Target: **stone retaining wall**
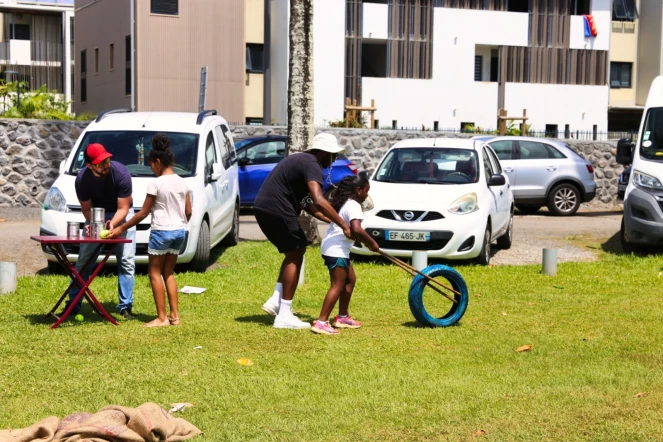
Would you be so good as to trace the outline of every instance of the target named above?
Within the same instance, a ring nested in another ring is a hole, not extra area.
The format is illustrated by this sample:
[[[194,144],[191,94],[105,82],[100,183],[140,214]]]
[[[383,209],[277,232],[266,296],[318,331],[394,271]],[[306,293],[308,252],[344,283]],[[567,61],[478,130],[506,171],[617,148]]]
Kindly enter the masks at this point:
[[[65,159],[88,122],[70,121],[0,120],[0,207],[39,207],[57,176],[60,162]],[[322,128],[315,131],[333,133],[339,140],[340,145],[346,149],[346,155],[362,169],[373,170],[385,152],[399,140],[424,137],[459,138],[470,138],[471,134],[463,134],[382,130],[367,130]],[[594,204],[615,204],[618,178],[623,169],[615,160],[616,142],[598,142],[566,140],[570,146],[594,165],[597,194]],[[232,128],[235,139],[265,134],[286,135],[285,127],[256,126],[236,126]]]

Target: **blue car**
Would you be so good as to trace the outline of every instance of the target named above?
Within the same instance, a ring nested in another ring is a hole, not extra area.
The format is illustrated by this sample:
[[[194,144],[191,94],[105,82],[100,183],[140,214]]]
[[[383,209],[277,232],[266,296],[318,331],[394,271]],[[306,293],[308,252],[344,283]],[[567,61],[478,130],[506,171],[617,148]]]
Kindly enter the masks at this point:
[[[240,202],[241,206],[252,206],[259,190],[268,175],[280,160],[284,159],[287,143],[287,136],[259,136],[238,140],[235,144],[237,155],[239,170]],[[345,177],[351,175],[357,175],[359,168],[340,153],[332,166],[324,170],[324,181],[323,192],[327,192],[332,185],[336,185]]]

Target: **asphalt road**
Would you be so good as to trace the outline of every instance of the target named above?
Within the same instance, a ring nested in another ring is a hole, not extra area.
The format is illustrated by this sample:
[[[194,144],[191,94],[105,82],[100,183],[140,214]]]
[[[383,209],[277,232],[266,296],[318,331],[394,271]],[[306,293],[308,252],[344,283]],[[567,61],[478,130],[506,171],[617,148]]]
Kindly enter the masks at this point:
[[[587,261],[596,259],[600,249],[586,247],[587,239],[603,244],[607,247],[614,246],[620,227],[621,211],[582,211],[572,217],[553,217],[543,211],[535,215],[516,215],[514,219],[514,238],[512,248],[508,250],[500,250],[494,247],[492,265],[519,265],[541,263],[542,248],[558,248],[558,261]],[[38,244],[28,238],[39,233],[40,215],[39,209],[0,208],[0,261],[17,261],[19,275],[31,275],[44,270],[45,260]],[[241,216],[240,236],[242,240],[265,240],[250,210],[244,211]],[[319,228],[322,236],[326,230],[326,225],[320,224]]]

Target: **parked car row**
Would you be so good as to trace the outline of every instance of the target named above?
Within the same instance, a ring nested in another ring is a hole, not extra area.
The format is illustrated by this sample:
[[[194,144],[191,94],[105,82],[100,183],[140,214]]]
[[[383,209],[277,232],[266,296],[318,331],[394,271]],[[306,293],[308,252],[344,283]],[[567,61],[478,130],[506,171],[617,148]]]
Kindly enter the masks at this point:
[[[370,208],[365,214],[364,227],[386,251],[397,256],[410,256],[414,250],[425,250],[432,257],[489,263],[493,242],[502,248],[509,248],[512,244],[514,207],[529,214],[546,205],[553,214],[567,216],[575,213],[582,202],[592,200],[596,191],[592,165],[562,142],[523,137],[476,137],[472,139],[414,139],[401,141],[386,152],[371,177]],[[175,156],[175,172],[187,180],[191,191],[193,214],[178,260],[200,270],[206,269],[211,248],[218,244],[235,245],[239,238],[239,211],[241,206],[251,206],[266,177],[284,156],[287,149],[287,138],[283,136],[250,137],[235,142],[227,122],[212,110],[198,114],[176,113],[134,113],[127,110],[104,112],[81,134],[69,156],[60,166],[60,175],[49,191],[42,210],[41,235],[65,235],[68,221],[85,222],[74,188],[75,177],[85,165],[83,152],[90,143],[100,143],[132,174],[134,210],[139,210],[145,198],[147,185],[154,176],[145,159],[151,147],[151,138],[157,133],[168,134]],[[358,169],[347,157],[340,155],[331,167],[324,171],[324,191],[328,192],[345,176],[358,174]],[[146,263],[150,222],[149,217],[137,226],[136,263]],[[373,253],[357,242],[352,253],[366,255]],[[77,247],[67,246],[68,260],[77,260]],[[55,258],[45,250],[48,261],[55,266]]]

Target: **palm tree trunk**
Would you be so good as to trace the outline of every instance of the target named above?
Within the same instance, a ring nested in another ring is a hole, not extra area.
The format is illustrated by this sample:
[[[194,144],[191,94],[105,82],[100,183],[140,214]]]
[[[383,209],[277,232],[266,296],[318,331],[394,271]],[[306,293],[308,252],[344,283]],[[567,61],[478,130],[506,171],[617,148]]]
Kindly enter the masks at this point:
[[[313,77],[313,0],[290,0],[289,68],[288,87],[288,153],[305,151],[313,142],[314,132]],[[299,222],[306,234],[310,244],[314,245],[320,243],[320,239],[315,218],[303,211],[299,218]]]

